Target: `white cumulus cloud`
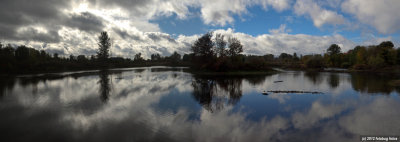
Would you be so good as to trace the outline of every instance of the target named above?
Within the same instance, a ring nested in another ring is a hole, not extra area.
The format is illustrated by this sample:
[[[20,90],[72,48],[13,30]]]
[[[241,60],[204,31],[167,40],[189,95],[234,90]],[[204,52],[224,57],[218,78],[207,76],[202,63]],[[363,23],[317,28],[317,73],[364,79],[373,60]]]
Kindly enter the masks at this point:
[[[400,16],[398,16],[398,10],[400,6],[400,0],[347,0],[342,3],[342,11],[346,12],[355,16],[360,22],[365,23],[372,26],[376,29],[381,33],[386,34],[394,33],[400,30]]]
[[[294,10],[295,14],[300,15],[304,15],[308,16],[312,19],[315,26],[317,27],[321,27],[326,24],[330,24],[334,25],[345,24],[345,18],[341,15],[336,12],[329,10],[325,9],[320,6],[315,2],[311,0],[298,0],[294,6]]]

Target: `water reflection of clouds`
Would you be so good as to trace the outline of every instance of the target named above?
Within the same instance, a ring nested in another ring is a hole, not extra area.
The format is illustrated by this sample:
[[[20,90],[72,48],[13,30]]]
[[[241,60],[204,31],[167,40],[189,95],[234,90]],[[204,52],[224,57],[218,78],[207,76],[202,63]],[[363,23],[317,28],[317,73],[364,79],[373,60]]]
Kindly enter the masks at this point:
[[[313,73],[297,72],[286,72],[264,77],[266,78],[264,82],[256,85],[249,84],[247,83],[243,84],[243,90],[244,94],[247,94],[253,92],[261,93],[262,91],[277,90],[289,91],[293,90],[302,91],[317,91],[334,96],[347,95],[343,93],[349,90],[352,90],[351,83],[347,80],[352,76],[342,73],[319,73],[311,72]],[[273,95],[269,98],[275,98],[279,100],[279,102],[283,103],[285,99],[290,98],[289,96],[283,96]],[[284,81],[282,82],[274,82],[276,81]]]
[[[395,100],[391,98],[383,97],[379,97],[370,103],[363,106],[356,106],[354,111],[345,116],[341,117],[339,121],[339,124],[348,131],[356,133],[362,135],[396,135],[400,134],[400,110],[399,112],[400,105],[399,100]],[[364,105],[363,103],[359,105]]]
[[[338,105],[336,104],[324,104],[323,105],[321,101],[316,101],[312,103],[311,108],[304,112],[298,111],[292,114],[292,122],[294,127],[298,129],[307,129],[317,125],[316,124],[321,122],[321,120],[327,119],[331,118],[347,109],[348,109],[349,106],[345,104]]]
[[[114,86],[106,103],[102,103],[98,97],[99,84],[97,76],[82,77],[75,79],[69,77],[57,80],[40,82],[36,85],[37,95],[32,94],[33,87],[17,85],[11,90],[12,94],[8,95],[8,99],[15,100],[19,103],[10,105],[24,108],[13,112],[13,115],[23,118],[38,117],[32,121],[38,121],[40,125],[31,124],[18,128],[11,126],[4,128],[24,129],[35,130],[41,132],[47,132],[42,126],[50,126],[46,129],[55,131],[51,134],[61,137],[68,137],[63,140],[80,141],[351,141],[358,140],[358,135],[376,134],[389,135],[395,135],[400,133],[399,101],[389,97],[377,96],[373,99],[366,99],[348,98],[344,100],[335,99],[329,100],[318,99],[310,103],[310,107],[300,109],[296,108],[290,108],[291,115],[285,116],[278,115],[266,116],[259,120],[248,120],[248,113],[243,110],[234,110],[234,104],[226,105],[218,111],[210,111],[204,107],[198,112],[200,118],[194,120],[189,118],[192,112],[186,108],[179,108],[175,111],[159,111],[151,105],[158,103],[162,97],[169,94],[173,90],[178,90],[179,93],[196,91],[192,84],[194,79],[189,73],[177,72],[175,76],[170,72],[152,72],[145,70],[141,72],[124,72],[116,79],[116,75],[110,74],[110,85]],[[227,81],[215,79],[215,88],[210,88],[211,97],[230,99],[234,98],[236,94],[244,95],[257,90],[294,90],[321,89],[325,91],[334,92],[332,96],[343,95],[343,91],[352,89],[347,76],[338,76],[340,83],[333,82],[333,88],[328,84],[331,76],[321,75],[317,84],[312,83],[314,79],[307,79],[307,75],[299,74],[293,74],[293,76],[278,75],[266,76],[264,80],[243,81],[242,79]],[[266,97],[279,100],[280,103],[284,104],[291,99],[290,95],[272,94]],[[29,122],[29,120],[2,120],[3,126],[11,122]],[[78,105],[95,105],[92,111],[86,112],[87,106],[77,107]],[[284,80],[280,84],[272,82],[275,80]],[[32,141],[40,138],[32,136]],[[0,112],[8,111],[2,107]],[[50,133],[43,133],[44,137]],[[1,106],[7,106],[4,102]]]
[[[275,94],[270,94],[269,93],[268,98],[275,99],[276,99],[280,102],[279,103],[283,104],[292,97],[289,95]]]

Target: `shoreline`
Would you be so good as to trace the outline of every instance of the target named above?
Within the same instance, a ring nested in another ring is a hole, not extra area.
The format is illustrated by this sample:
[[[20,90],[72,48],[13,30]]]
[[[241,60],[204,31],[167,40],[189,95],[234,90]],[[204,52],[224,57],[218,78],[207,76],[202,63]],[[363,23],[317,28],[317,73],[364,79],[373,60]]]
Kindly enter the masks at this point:
[[[229,76],[252,75],[264,75],[273,74],[281,72],[280,70],[285,71],[293,71],[316,72],[340,73],[360,73],[383,74],[393,74],[400,75],[400,67],[390,68],[385,68],[378,70],[374,69],[362,70],[348,69],[340,68],[325,70],[327,69],[305,68],[275,67],[279,70],[274,69],[268,70],[237,70],[221,72],[205,70],[198,70],[194,69],[187,65],[181,65],[183,66],[175,65],[168,65],[162,64],[158,65],[158,64],[145,65],[140,65],[127,66],[111,67],[106,68],[102,67],[84,68],[86,69],[81,68],[77,69],[65,69],[46,71],[40,71],[40,70],[20,72],[6,73],[0,73],[0,77],[11,76],[27,75],[44,74],[60,73],[69,72],[93,71],[104,70],[109,70],[129,68],[146,67],[154,67],[158,66],[167,67],[187,67],[187,69],[184,69],[183,72],[187,72],[196,75],[214,75]]]

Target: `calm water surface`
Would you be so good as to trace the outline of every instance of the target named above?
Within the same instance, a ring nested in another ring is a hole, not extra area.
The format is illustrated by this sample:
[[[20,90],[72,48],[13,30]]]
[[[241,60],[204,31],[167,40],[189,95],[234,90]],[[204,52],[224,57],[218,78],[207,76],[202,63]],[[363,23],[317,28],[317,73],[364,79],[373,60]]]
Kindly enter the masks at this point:
[[[269,75],[247,76],[198,76],[183,72],[183,68],[152,67],[101,71],[71,72],[66,73],[13,77],[2,77],[0,83],[0,141],[135,141],[288,141],[359,141],[359,135],[400,135],[400,107],[399,88],[389,86],[386,82],[400,77],[365,74],[327,73],[310,73],[298,71],[290,71]],[[263,90],[280,90],[319,91],[325,94],[287,94],[286,93],[262,95]]]

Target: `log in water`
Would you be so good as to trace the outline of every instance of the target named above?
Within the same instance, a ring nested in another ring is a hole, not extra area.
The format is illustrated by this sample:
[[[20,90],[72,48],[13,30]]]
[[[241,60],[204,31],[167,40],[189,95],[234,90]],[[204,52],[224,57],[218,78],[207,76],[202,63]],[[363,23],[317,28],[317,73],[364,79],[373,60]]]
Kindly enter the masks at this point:
[[[325,94],[323,92],[313,91],[298,91],[294,90],[286,91],[279,90],[275,90],[273,91],[268,91],[266,92],[277,93],[290,93],[305,94]]]

